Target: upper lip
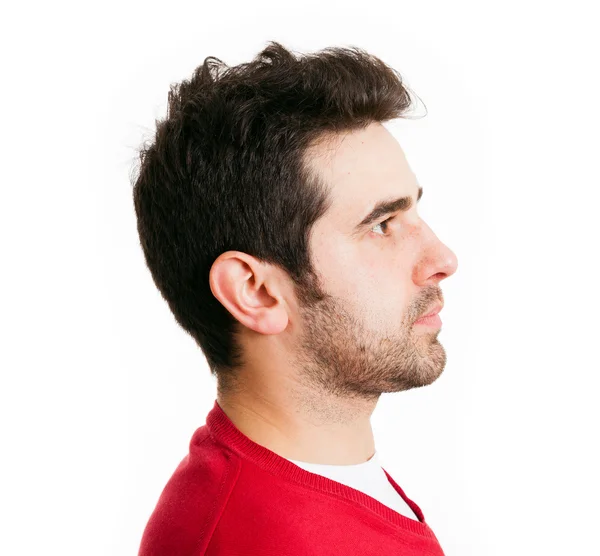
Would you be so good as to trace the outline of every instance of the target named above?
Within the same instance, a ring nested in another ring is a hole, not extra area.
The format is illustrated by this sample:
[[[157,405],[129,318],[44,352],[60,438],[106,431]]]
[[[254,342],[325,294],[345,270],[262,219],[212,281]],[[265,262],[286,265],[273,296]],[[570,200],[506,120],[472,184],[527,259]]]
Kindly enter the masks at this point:
[[[432,316],[438,314],[442,309],[444,304],[438,303],[427,313],[423,315],[416,320],[419,320],[426,317]]]

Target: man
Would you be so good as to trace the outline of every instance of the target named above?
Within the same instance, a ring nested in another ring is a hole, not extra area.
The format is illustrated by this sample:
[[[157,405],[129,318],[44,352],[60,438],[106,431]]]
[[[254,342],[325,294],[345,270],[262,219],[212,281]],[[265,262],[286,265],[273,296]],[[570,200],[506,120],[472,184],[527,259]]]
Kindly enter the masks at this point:
[[[412,101],[399,75],[377,58],[357,48],[331,48],[299,58],[274,41],[249,63],[229,68],[212,56],[188,79],[170,90],[168,116],[158,124],[155,142],[142,152],[140,172],[133,189],[140,241],[151,274],[179,324],[195,338],[217,379],[217,399],[204,424],[193,433],[189,452],[166,485],[144,531],[138,556],[181,555],[443,555],[442,549],[419,508],[378,463],[370,419],[380,395],[434,383],[444,369],[447,355],[437,339],[441,324],[438,314],[443,304],[440,282],[457,270],[457,259],[419,216],[416,205],[423,192],[397,141],[381,123],[404,116]]]

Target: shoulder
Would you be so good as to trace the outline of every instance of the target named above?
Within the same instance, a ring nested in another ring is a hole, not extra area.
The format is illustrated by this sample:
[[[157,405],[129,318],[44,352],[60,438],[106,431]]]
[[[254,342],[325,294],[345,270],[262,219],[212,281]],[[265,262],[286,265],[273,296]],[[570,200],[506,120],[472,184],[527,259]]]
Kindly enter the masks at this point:
[[[163,489],[143,533],[138,556],[200,556],[204,554],[239,476],[241,461],[237,455],[214,441],[204,425],[195,431],[190,442],[188,454],[182,459]]]

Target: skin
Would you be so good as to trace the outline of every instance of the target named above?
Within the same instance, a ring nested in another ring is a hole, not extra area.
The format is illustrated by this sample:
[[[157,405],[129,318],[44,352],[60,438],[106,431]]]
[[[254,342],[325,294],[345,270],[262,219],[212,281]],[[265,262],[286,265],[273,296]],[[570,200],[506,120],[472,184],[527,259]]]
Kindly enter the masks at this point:
[[[288,459],[320,464],[351,465],[367,462],[376,452],[370,418],[382,393],[398,392],[431,384],[441,375],[446,363],[446,352],[438,340],[439,328],[413,324],[437,303],[444,303],[439,283],[457,270],[457,258],[418,215],[416,202],[419,185],[397,140],[378,122],[362,130],[337,135],[309,151],[307,161],[331,186],[332,204],[327,213],[315,223],[311,233],[310,252],[318,277],[318,287],[325,296],[323,300],[300,303],[294,283],[285,272],[239,251],[224,252],[211,267],[210,284],[213,293],[244,327],[240,339],[246,363],[237,373],[240,388],[225,395],[219,391],[217,401],[234,425],[253,441]],[[411,209],[383,216],[368,229],[353,238],[352,230],[378,201],[407,195],[414,197]],[[391,216],[396,217],[385,224],[377,225]]]

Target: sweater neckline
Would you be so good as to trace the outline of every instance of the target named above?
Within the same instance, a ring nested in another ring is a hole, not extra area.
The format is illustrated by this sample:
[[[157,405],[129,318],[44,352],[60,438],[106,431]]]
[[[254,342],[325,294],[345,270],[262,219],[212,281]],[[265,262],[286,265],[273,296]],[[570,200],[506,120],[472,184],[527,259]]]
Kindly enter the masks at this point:
[[[403,490],[393,479],[386,470],[382,467],[389,482],[419,518],[417,521],[401,514],[364,492],[324,476],[309,472],[265,447],[255,442],[241,432],[228,417],[216,399],[214,405],[208,414],[206,420],[207,429],[214,440],[234,451],[241,457],[252,462],[264,470],[301,485],[325,492],[337,495],[361,504],[376,514],[397,526],[425,537],[435,539],[434,533],[425,521],[424,515],[418,505],[407,497]]]

